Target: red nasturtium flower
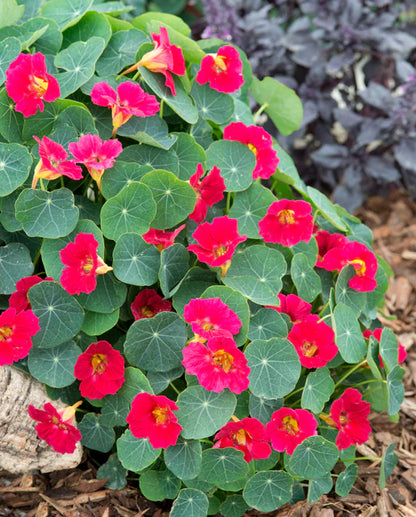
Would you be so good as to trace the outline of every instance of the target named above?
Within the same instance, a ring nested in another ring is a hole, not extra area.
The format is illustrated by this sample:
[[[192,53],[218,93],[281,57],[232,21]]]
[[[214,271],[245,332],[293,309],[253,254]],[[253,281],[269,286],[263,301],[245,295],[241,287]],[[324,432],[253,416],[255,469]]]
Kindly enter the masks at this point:
[[[172,445],[175,445],[182,428],[177,422],[177,418],[173,412],[179,409],[175,402],[162,395],[153,395],[145,392],[137,394],[132,402],[130,411],[126,419],[132,434],[137,438],[148,438],[151,445],[155,448],[167,448]]]
[[[201,62],[200,69],[195,79],[198,84],[202,85],[208,83],[211,88],[224,93],[232,93],[239,89],[244,84],[244,78],[242,73],[243,65],[238,52],[234,47],[227,45],[219,48],[216,54],[210,54],[204,57]]]
[[[199,337],[193,341],[204,339],[205,340],[220,335],[233,335],[238,334],[242,324],[237,314],[233,311],[219,298],[209,298],[191,299],[189,303],[184,306],[184,318],[187,323],[191,324],[192,330]]]
[[[172,95],[176,95],[174,80],[171,74],[180,75],[184,75],[186,71],[185,66],[185,62],[182,51],[180,48],[170,43],[168,32],[165,27],[160,27],[160,34],[150,33],[156,47],[151,51],[146,53],[136,64],[124,71],[121,75],[123,75],[138,69],[139,66],[142,66],[153,72],[162,73],[165,77],[165,84],[170,90]]]
[[[380,342],[383,329],[381,328],[376,328],[372,331],[368,329],[363,332],[363,334],[364,338],[368,339],[372,336],[378,341]],[[404,346],[399,341],[398,344],[398,363],[399,363],[403,362],[406,358],[407,356],[407,352]],[[382,360],[381,355],[379,355],[379,359],[380,367],[383,368],[384,364]]]
[[[330,417],[323,417],[325,421],[339,430],[335,443],[340,451],[356,444],[360,445],[367,441],[371,432],[371,427],[368,420],[370,412],[370,403],[363,400],[360,392],[354,388],[347,388],[340,398],[334,401],[330,409]]]
[[[317,427],[318,423],[312,413],[303,409],[294,409],[283,407],[274,412],[269,423],[266,426],[266,432],[274,450],[281,452],[286,451],[287,454],[292,455],[296,447],[307,438],[317,434]]]
[[[111,139],[103,142],[98,135],[86,134],[79,138],[78,142],[71,142],[68,147],[70,151],[74,156],[77,162],[84,164],[91,176],[96,182],[101,190],[101,180],[105,170],[112,167],[116,158],[122,151],[122,144],[116,139]]]
[[[32,342],[31,338],[40,330],[38,319],[32,310],[24,310],[18,313],[14,307],[10,307],[0,315],[0,366],[9,365],[16,361],[25,358],[29,353],[32,346]]]
[[[112,269],[112,267],[107,266],[101,258],[97,254],[98,243],[93,234],[85,233],[78,233],[73,242],[68,243],[60,252],[60,256],[62,263],[66,266],[62,272],[60,280],[61,284],[70,295],[84,293],[88,294],[95,290],[97,284],[96,275],[106,273]]]
[[[39,439],[43,439],[49,445],[57,452],[62,453],[72,453],[75,451],[77,442],[81,440],[82,436],[79,430],[72,425],[75,415],[75,409],[82,403],[81,401],[58,412],[56,408],[51,403],[45,403],[42,410],[34,407],[33,405],[29,405],[28,410],[29,416],[33,419],[39,422],[35,427]]]
[[[206,346],[200,342],[190,342],[183,350],[183,364],[188,374],[196,375],[200,384],[208,391],[221,392],[224,388],[228,388],[233,392],[238,394],[248,388],[249,382],[248,376],[250,372],[245,355],[240,351],[231,337],[226,335],[219,335],[208,340]]]
[[[292,343],[298,353],[301,365],[307,368],[318,368],[324,366],[336,356],[338,348],[334,341],[335,337],[333,329],[324,322],[319,322],[315,314],[301,321],[294,324],[288,335],[287,339]]]
[[[240,236],[238,233],[238,224],[237,219],[233,219],[226,216],[213,218],[213,223],[205,222],[197,227],[192,236],[198,243],[190,245],[186,248],[195,253],[199,261],[206,263],[213,267],[221,267],[223,277],[231,263],[231,258],[235,251],[237,245],[246,240],[248,236]]]
[[[118,350],[114,349],[110,343],[104,340],[90,344],[86,350],[78,358],[74,367],[74,374],[77,379],[81,381],[79,388],[82,396],[92,399],[101,399],[107,395],[113,395],[118,391],[125,381],[124,373],[125,369],[124,359]]]
[[[317,242],[318,248],[318,255],[316,265],[316,267],[324,268],[324,260],[326,253],[330,250],[344,245],[350,241],[344,235],[337,233],[332,234],[326,231],[321,231],[316,232],[315,237]]]
[[[233,122],[224,128],[223,137],[226,140],[238,141],[247,146],[254,154],[256,158],[256,165],[252,174],[253,179],[261,178],[268,179],[275,173],[279,160],[277,153],[272,147],[273,143],[271,136],[262,128],[254,125],[247,126],[241,122]]]
[[[149,94],[144,91],[139,84],[129,81],[119,84],[116,91],[107,83],[103,81],[95,84],[91,92],[91,99],[94,104],[111,108],[112,112],[113,136],[114,138],[118,128],[127,122],[133,116],[141,117],[154,116],[159,110],[160,106],[155,96]]]
[[[259,221],[259,233],[265,242],[279,243],[284,246],[293,246],[302,241],[309,242],[311,238],[313,230],[313,218],[311,214],[312,207],[309,203],[301,200],[291,200],[283,199],[272,203],[268,209],[265,217]]]
[[[153,289],[144,289],[138,293],[130,307],[135,320],[153,317],[160,312],[171,311],[172,305],[170,301],[164,299]]]
[[[43,279],[35,275],[22,278],[16,284],[16,291],[12,293],[9,299],[9,307],[14,307],[18,313],[25,310],[31,309],[30,302],[27,295],[30,288],[35,285],[43,281],[53,281],[53,278],[49,277]]]
[[[364,292],[373,291],[377,285],[375,278],[377,271],[378,265],[376,256],[364,244],[354,241],[350,241],[338,247],[333,248],[326,253],[321,264],[323,268],[330,271],[339,270],[348,265],[353,265],[356,275],[350,279],[348,283],[349,287],[357,291]]]
[[[38,109],[43,112],[44,106],[43,101],[48,102],[53,102],[60,96],[60,90],[58,82],[52,75],[48,74],[45,62],[45,56],[39,52],[32,55],[22,53],[10,64],[6,74],[7,77],[5,86],[9,97],[16,103],[15,110],[22,113],[25,118],[34,115]]]
[[[307,317],[311,315],[312,305],[308,303],[301,298],[293,294],[285,295],[281,293],[277,296],[280,302],[280,306],[265,306],[266,308],[270,308],[275,310],[281,313],[287,314],[293,323],[299,322],[303,320]]]
[[[58,177],[65,176],[75,180],[83,179],[81,166],[77,165],[75,160],[66,160],[69,156],[65,149],[62,145],[51,140],[46,136],[44,136],[41,141],[37,136],[32,136],[39,143],[39,150],[40,160],[35,169],[31,187],[35,188],[39,178],[50,180],[58,179]]]
[[[207,210],[208,206],[212,206],[224,198],[224,191],[226,187],[223,179],[220,174],[220,170],[215,165],[212,169],[201,181],[201,178],[204,173],[203,167],[200,162],[194,175],[192,175],[189,181],[196,193],[197,199],[194,210],[189,216],[189,218],[199,224],[204,220],[207,214]]]
[[[174,244],[174,241],[178,234],[187,226],[183,224],[174,231],[170,232],[163,230],[151,229],[147,232],[142,235],[143,240],[147,243],[155,245],[159,251],[163,250]]]
[[[233,447],[243,452],[245,461],[249,462],[253,459],[265,459],[269,457],[271,453],[271,449],[269,443],[267,443],[267,438],[264,425],[256,418],[247,417],[239,421],[230,422],[223,426],[215,436],[213,440],[218,440],[213,446],[213,448],[220,448]]]

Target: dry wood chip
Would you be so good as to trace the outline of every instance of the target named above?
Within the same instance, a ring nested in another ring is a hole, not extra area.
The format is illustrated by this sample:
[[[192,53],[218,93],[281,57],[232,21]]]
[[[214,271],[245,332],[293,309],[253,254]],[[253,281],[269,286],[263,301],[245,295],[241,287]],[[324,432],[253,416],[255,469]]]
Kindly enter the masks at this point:
[[[36,512],[35,517],[48,517],[49,515],[49,504],[46,502],[40,502],[38,506]]]
[[[84,479],[70,485],[75,491],[83,493],[89,493],[94,492],[100,489],[107,483],[107,479],[98,479],[86,480]]]

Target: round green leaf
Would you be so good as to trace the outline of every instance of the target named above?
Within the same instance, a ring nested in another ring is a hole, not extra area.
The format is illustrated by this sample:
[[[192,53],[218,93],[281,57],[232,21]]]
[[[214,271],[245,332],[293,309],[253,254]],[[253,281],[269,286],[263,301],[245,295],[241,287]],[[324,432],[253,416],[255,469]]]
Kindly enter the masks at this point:
[[[117,441],[117,453],[120,461],[124,468],[133,472],[138,472],[149,466],[158,458],[161,453],[161,449],[154,449],[147,439],[139,439],[134,437],[128,428]]]
[[[2,85],[6,78],[6,73],[5,73],[12,61],[14,61],[21,52],[21,44],[18,38],[14,37],[6,37],[0,44],[0,85]]]
[[[250,478],[243,492],[243,496],[248,505],[253,507],[262,512],[269,512],[278,508],[289,501],[292,496],[292,490],[293,480],[290,475],[283,471],[261,471]]]
[[[92,293],[88,294],[83,293],[77,296],[79,303],[86,309],[93,312],[112,313],[124,303],[127,293],[127,286],[123,283],[117,281],[112,273],[110,272],[103,275],[96,275],[97,285],[95,289]]]
[[[228,447],[217,449],[212,448],[205,450],[202,454],[202,461],[201,470],[199,477],[204,480],[218,485],[222,485],[245,477],[248,471],[248,464],[244,459],[244,455],[242,451]]]
[[[124,398],[117,394],[115,395],[106,397],[103,405],[101,409],[101,418],[102,424],[107,427],[124,426],[126,422],[126,418],[130,410],[130,403]]]
[[[150,371],[146,374],[149,382],[152,387],[155,394],[158,394],[164,391],[169,385],[172,381],[182,376],[184,370],[182,366],[173,369],[166,372],[154,372]]]
[[[162,312],[151,318],[138,320],[133,323],[127,333],[124,348],[127,359],[132,365],[141,367],[147,370],[156,371],[167,371],[179,366],[183,358],[182,353],[182,349],[186,345],[187,337],[187,332],[186,325],[177,314],[169,312]]]
[[[104,236],[115,241],[123,234],[133,232],[141,235],[149,230],[150,224],[156,213],[156,205],[153,199],[151,190],[144,184],[138,182],[134,182],[123,188],[120,193],[106,202],[101,209],[101,225]]]
[[[388,403],[388,407],[387,411],[389,415],[395,415],[400,411],[400,406],[404,399],[404,392],[403,378],[405,371],[404,369],[397,365],[389,373],[387,377]]]
[[[206,160],[206,155],[204,150],[195,140],[192,136],[187,133],[172,133],[177,136],[177,139],[172,148],[172,149],[177,155],[179,162],[179,169],[177,175],[181,180],[187,181],[196,171],[197,165],[200,163],[204,164]]]
[[[3,138],[10,142],[16,142],[23,143],[22,135],[24,116],[20,113],[15,111],[13,101],[8,97],[5,87],[0,92],[0,133]]]
[[[399,344],[396,336],[391,329],[384,328],[382,332],[379,347],[380,354],[382,358],[385,369],[389,372],[398,364],[398,348]]]
[[[269,309],[265,308],[258,311],[255,315],[250,318],[248,337],[251,341],[256,340],[268,340],[274,337],[280,337],[284,338],[287,337],[288,331],[286,322],[279,312],[273,309]]]
[[[189,253],[183,245],[176,243],[162,250],[161,255],[161,261],[159,275],[159,279],[161,290],[165,297],[171,297],[180,282],[185,276],[189,268]]]
[[[333,315],[333,317],[335,336],[335,340],[342,358],[348,363],[357,363],[363,359],[367,353],[367,347],[359,324],[354,313],[353,309],[341,302],[336,305]]]
[[[181,479],[192,479],[197,476],[201,469],[202,453],[201,443],[196,440],[185,439],[180,436],[176,445],[168,447],[164,453],[164,459],[168,469]]]
[[[157,281],[160,264],[160,254],[156,247],[152,245],[148,245],[138,234],[129,233],[121,236],[117,242],[113,252],[113,263],[114,273],[117,278],[123,282],[134,285],[142,286],[151,285]]]
[[[194,189],[186,182],[178,179],[173,173],[162,170],[155,170],[148,173],[142,178],[142,182],[151,190],[154,199],[157,205],[156,215],[151,224],[152,228],[161,229],[171,228],[182,221],[193,211],[196,200],[196,195]]]
[[[42,6],[41,11],[42,16],[56,21],[62,31],[76,23],[93,4],[93,0],[50,0]]]
[[[294,451],[290,459],[289,464],[290,469],[297,475],[307,479],[316,479],[322,477],[331,471],[337,461],[339,456],[339,452],[336,445],[320,436],[312,436],[303,441]]]
[[[20,194],[21,190],[17,189],[6,197],[0,199],[0,223],[6,231],[13,233],[18,231],[22,229],[23,225],[15,218],[15,202]]]
[[[119,490],[125,487],[127,483],[127,471],[121,464],[116,454],[112,454],[109,458],[106,463],[102,464],[97,470],[97,479],[102,479],[109,478],[105,486],[108,488],[115,490]]]
[[[302,394],[301,404],[302,408],[311,410],[313,413],[318,414],[322,411],[326,402],[328,401],[334,390],[335,386],[328,368],[319,368],[308,374]]]
[[[256,245],[248,247],[234,255],[229,269],[223,280],[226,285],[238,291],[255,303],[262,305],[274,305],[276,302],[276,298],[282,287],[282,277],[286,271],[286,262],[283,256],[279,251],[260,245]]]
[[[130,403],[138,393],[146,392],[152,394],[153,392],[149,382],[145,375],[140,371],[142,370],[132,367],[128,367],[125,371],[125,382],[117,393],[116,395],[124,398]]]
[[[188,272],[185,279],[181,283],[178,290],[175,293],[173,299],[173,306],[178,314],[182,315],[184,310],[184,306],[193,298],[199,297],[205,290],[214,284],[216,284],[216,276],[214,272],[204,269],[196,267],[192,267]]]
[[[16,287],[16,282],[22,278],[31,275],[34,269],[34,268],[29,251],[26,246],[20,243],[12,243],[0,247],[0,294],[10,294],[14,292]]]
[[[340,473],[337,479],[335,487],[335,492],[341,497],[346,497],[351,490],[355,482],[358,472],[358,465],[355,463],[351,463],[353,464],[348,465],[344,471]]]
[[[315,267],[318,255],[318,247],[316,239],[312,237],[308,242],[302,241],[295,245],[291,249],[294,255],[302,253],[306,257],[309,264],[311,268]]]
[[[82,325],[82,331],[90,336],[98,336],[111,329],[118,323],[120,310],[118,309],[111,313],[99,313],[91,311],[85,311],[84,321]]]
[[[93,118],[89,111],[83,106],[70,106],[67,108],[59,115],[55,127],[57,132],[62,127],[70,126],[71,129],[75,130],[78,137],[80,137],[88,133],[97,134],[97,132]]]
[[[83,323],[84,313],[79,303],[60,286],[56,282],[44,281],[32,286],[27,294],[34,314],[39,318],[40,331],[32,338],[33,345],[40,348],[52,348],[71,339],[74,335],[78,333]]]
[[[86,42],[90,38],[93,36],[103,38],[106,45],[109,41],[112,33],[110,24],[105,15],[92,11],[94,12],[87,12],[76,25],[69,28],[63,33],[63,43],[64,47],[67,47],[71,44],[80,41]]]
[[[158,115],[153,116],[141,117],[133,117],[126,123],[121,126],[117,131],[117,135],[128,137],[141,143],[149,145],[166,150],[170,149],[175,142],[177,137],[169,133],[169,129],[167,123]]]
[[[210,169],[216,166],[221,170],[221,175],[225,181],[227,191],[237,192],[245,190],[252,184],[252,173],[256,164],[256,159],[254,153],[245,145],[239,142],[226,140],[219,140],[212,143],[207,150],[207,166]]]
[[[24,27],[30,31],[40,30],[45,29],[45,32],[37,38],[34,44],[36,51],[44,54],[55,55],[60,49],[62,42],[62,34],[57,23],[53,20],[49,18],[45,18],[37,16],[29,19],[24,23]],[[26,2],[25,9],[25,13],[26,15],[28,5]]]
[[[197,143],[205,149],[209,147],[209,146],[213,141],[213,129],[203,118],[199,118],[196,124],[191,127],[190,133]]]
[[[23,184],[28,177],[32,163],[32,159],[27,149],[22,145],[15,143],[0,143],[0,173],[1,177],[0,188],[0,197],[6,196]]]
[[[91,220],[95,224],[99,224],[99,218],[101,206],[80,195],[75,195],[75,203],[79,210],[79,216],[80,220],[84,219]],[[102,235],[100,231],[101,238],[102,240]]]
[[[236,194],[230,211],[228,215],[232,218],[236,218],[238,222],[239,233],[246,235],[250,238],[259,239],[259,231],[258,224],[261,219],[265,217],[268,208],[276,199],[271,190],[264,187],[259,183],[253,183],[247,190]]]
[[[206,517],[209,504],[206,494],[196,489],[187,488],[180,490],[178,497],[174,502],[170,513],[170,517]]]
[[[337,305],[341,302],[353,309],[354,313],[358,317],[366,305],[367,293],[354,290],[347,285],[349,281],[355,274],[354,268],[351,265],[342,269],[336,282],[335,289],[335,296]]]
[[[249,507],[241,495],[231,495],[224,500],[220,506],[220,510],[221,514],[227,517],[242,517],[246,511]]]
[[[316,479],[310,480],[308,489],[307,502],[310,504],[316,501],[323,495],[328,493],[332,489],[333,485],[333,481],[331,475],[328,473],[324,476]]]
[[[40,138],[45,135],[49,135],[52,131],[61,112],[70,106],[79,105],[77,106],[82,106],[82,104],[66,99],[59,99],[52,103],[46,103],[42,112],[38,112],[32,116],[24,119],[23,132],[22,130],[23,138],[27,141],[31,141],[31,140],[35,134]]]
[[[159,471],[153,470],[148,470],[140,476],[139,483],[140,489],[144,497],[151,501],[162,501],[166,499],[174,499],[178,494],[181,484],[180,480],[176,477],[168,470]]]
[[[379,485],[381,489],[384,489],[386,485],[386,480],[390,475],[394,469],[398,462],[398,456],[394,451],[395,447],[395,443],[391,443],[387,448],[382,458],[380,469]]]
[[[189,438],[201,439],[212,435],[228,422],[232,415],[236,406],[236,397],[228,390],[218,393],[205,390],[202,386],[197,385],[186,388],[178,397],[177,404],[179,407],[177,414],[179,424],[183,426],[182,437]]]
[[[265,425],[271,420],[272,415],[276,410],[282,408],[284,403],[284,399],[270,400],[266,399],[262,397],[258,397],[250,393],[249,400],[249,408],[250,416],[259,420]]]
[[[101,417],[94,413],[87,413],[79,423],[78,427],[82,435],[82,438],[81,442],[85,447],[102,452],[108,452],[113,446],[115,439],[115,433],[113,429],[103,426],[101,421]]]
[[[319,276],[310,264],[306,255],[302,253],[296,253],[291,263],[291,275],[299,296],[300,297],[307,302],[311,302],[321,293],[322,289],[321,281]]]
[[[15,206],[16,214],[16,219],[22,223],[25,233],[30,237],[40,237],[53,239],[68,235],[75,227],[78,221],[79,211],[75,205],[73,193],[69,189],[63,188],[50,192],[32,189],[27,189],[23,190],[16,202]]]
[[[273,338],[267,341],[259,340],[252,341],[245,350],[245,354],[251,371],[249,375],[250,383],[250,390],[254,395],[268,399],[275,399],[283,397],[292,391],[298,381],[301,371],[301,367],[298,355],[295,349],[291,343],[285,339],[279,338]]]
[[[144,175],[152,169],[152,166],[143,165],[139,165],[135,163],[130,163],[117,160],[114,164],[112,168],[106,170],[103,175],[102,180],[102,194],[106,199],[115,197],[121,192],[123,188],[129,185],[133,182],[139,182]]]
[[[132,145],[124,148],[123,152],[119,155],[119,159],[123,161],[136,163],[140,165],[147,166],[153,169],[167,170],[177,174],[179,165],[177,155],[171,150],[166,150],[143,144],[141,145]]]
[[[73,383],[75,379],[74,372],[74,367],[78,357],[82,351],[74,342],[70,341],[62,344],[53,348],[44,349],[38,348],[32,348],[29,354],[28,361],[28,366],[30,374],[44,384],[57,388],[62,388],[68,386]]]
[[[203,119],[210,120],[218,124],[223,124],[230,120],[234,110],[234,105],[233,98],[229,95],[225,94],[213,89],[209,84],[200,85],[195,81],[192,86],[190,93],[196,104],[199,114]]]

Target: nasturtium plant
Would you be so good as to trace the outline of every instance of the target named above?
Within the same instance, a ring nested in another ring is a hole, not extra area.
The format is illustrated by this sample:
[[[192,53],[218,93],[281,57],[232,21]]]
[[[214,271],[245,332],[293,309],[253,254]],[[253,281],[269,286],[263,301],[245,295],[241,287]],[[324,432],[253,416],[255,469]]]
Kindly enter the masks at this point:
[[[219,512],[226,517],[241,516],[248,507],[268,512],[305,496],[311,501],[332,489],[345,497],[354,484],[358,459],[342,452],[367,440],[371,431],[368,418],[371,408],[396,418],[403,395],[401,362],[407,353],[390,330],[383,330],[377,315],[383,304],[390,269],[371,251],[371,231],[315,189],[307,188],[286,151],[276,144],[251,113],[248,98],[249,91],[285,135],[297,129],[302,118],[302,107],[295,93],[273,79],[255,80],[242,50],[221,40],[193,41],[187,23],[169,13],[147,13],[122,21],[107,2],[51,0],[33,5],[30,12],[11,1],[10,26],[2,28],[8,36],[1,47],[0,140],[0,292],[10,305],[0,316],[0,364],[17,366],[45,385],[49,395],[72,405],[59,413],[51,403],[41,408],[29,407],[30,416],[40,423],[37,435],[60,453],[72,453],[79,441],[102,461],[97,476],[108,477],[108,488],[123,488],[128,470],[139,476],[138,486],[150,500],[174,499],[171,516],[184,517]],[[390,446],[382,460],[380,486],[395,466],[395,454]]]

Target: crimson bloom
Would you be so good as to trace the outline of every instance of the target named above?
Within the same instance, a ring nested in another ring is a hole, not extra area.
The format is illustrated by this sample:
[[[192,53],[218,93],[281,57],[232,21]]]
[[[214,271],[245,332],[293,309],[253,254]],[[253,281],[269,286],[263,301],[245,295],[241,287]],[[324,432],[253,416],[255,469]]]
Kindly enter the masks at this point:
[[[31,338],[40,330],[38,317],[30,310],[24,310],[18,313],[14,307],[10,307],[0,315],[0,366],[9,365],[16,361],[25,358],[29,353],[32,346],[32,342]]]
[[[129,120],[132,116],[143,117],[155,115],[159,110],[160,106],[155,96],[149,94],[144,91],[139,84],[129,81],[119,84],[116,91],[107,83],[103,81],[95,84],[91,92],[91,99],[94,104],[111,108],[112,112],[113,136],[114,137],[118,128]]]
[[[367,441],[371,432],[371,427],[368,420],[370,412],[370,403],[363,400],[360,392],[354,388],[347,388],[339,399],[335,400],[332,405],[330,411],[330,416],[332,420],[332,424],[339,430],[335,443],[339,450],[345,449],[352,445],[358,444],[360,445]]]
[[[324,366],[336,356],[338,349],[334,341],[335,335],[333,329],[324,322],[319,322],[312,314],[312,317],[308,317],[302,321],[295,323],[289,333],[287,338],[293,345],[298,353],[301,365],[307,368],[318,368]]]
[[[199,261],[206,263],[213,267],[222,266],[222,276],[224,276],[231,262],[231,258],[238,244],[246,240],[248,236],[240,236],[238,233],[238,224],[237,219],[233,219],[226,216],[213,218],[213,223],[205,222],[197,227],[192,236],[198,243],[190,245],[186,248],[195,253]]]
[[[318,255],[316,265],[316,267],[324,268],[324,260],[326,253],[330,250],[344,245],[350,241],[344,235],[337,233],[332,234],[326,231],[318,231],[315,235],[316,240],[318,245]]]
[[[280,306],[265,306],[266,308],[270,308],[275,310],[281,313],[287,314],[293,323],[299,322],[303,320],[307,317],[311,315],[312,305],[308,303],[301,298],[296,295],[292,294],[286,295],[280,293],[277,296],[280,302]]]
[[[223,426],[215,436],[213,440],[218,440],[213,446],[213,448],[220,448],[233,447],[243,452],[245,461],[249,462],[253,459],[265,459],[269,457],[271,453],[271,449],[269,443],[267,443],[267,438],[264,425],[256,418],[247,417],[239,421],[230,422]]]
[[[249,382],[248,376],[250,372],[245,355],[240,351],[231,337],[224,335],[219,335],[208,340],[206,346],[199,342],[190,342],[183,350],[183,364],[188,374],[196,375],[200,384],[208,391],[221,392],[224,388],[228,388],[233,392],[238,394],[248,388]]]
[[[378,341],[380,342],[383,329],[381,328],[377,328],[372,331],[368,329],[363,332],[363,334],[364,338],[368,339],[372,336]],[[398,363],[399,363],[403,362],[406,358],[407,356],[407,352],[404,346],[398,340]],[[380,367],[383,368],[384,364],[382,360],[381,355],[379,355],[379,359]]]
[[[35,188],[39,178],[50,180],[58,179],[58,177],[65,176],[75,180],[82,179],[82,170],[80,166],[76,164],[76,160],[66,160],[69,156],[68,154],[62,145],[51,140],[45,136],[41,140],[36,136],[32,136],[39,144],[39,154],[41,159],[36,167],[32,183],[32,188]]]
[[[238,141],[247,146],[254,154],[256,158],[256,165],[252,174],[253,179],[261,178],[264,179],[269,179],[271,175],[275,173],[279,160],[277,153],[272,147],[273,143],[271,136],[262,128],[254,125],[247,126],[241,122],[233,122],[224,128],[223,137],[226,140]]]
[[[9,66],[6,72],[7,77],[5,86],[9,97],[16,103],[15,110],[22,113],[25,118],[34,115],[38,109],[43,112],[44,106],[43,101],[48,102],[53,102],[60,96],[60,90],[58,82],[53,76],[47,73],[44,54],[38,53],[32,54],[25,54],[21,53]]]
[[[77,162],[85,165],[88,171],[97,184],[100,189],[102,176],[105,170],[112,167],[116,158],[122,151],[122,144],[116,139],[111,139],[103,142],[98,135],[86,134],[79,138],[78,142],[71,142],[68,147],[70,151],[75,157]]]
[[[286,451],[287,455],[292,455],[296,447],[307,438],[317,434],[317,427],[318,423],[312,413],[303,409],[294,409],[283,407],[274,412],[269,423],[266,426],[266,432],[273,448],[280,452]]]
[[[160,251],[174,244],[174,241],[178,234],[187,226],[183,224],[173,231],[169,232],[164,230],[150,229],[149,231],[142,235],[142,237],[146,243],[155,245]]]
[[[239,89],[244,84],[244,78],[242,73],[243,65],[238,52],[234,47],[227,45],[219,48],[216,54],[209,54],[202,59],[200,69],[195,79],[198,84],[202,85],[208,83],[211,88],[224,93],[232,93]]]
[[[301,200],[290,200],[284,199],[272,203],[268,209],[265,217],[259,221],[259,233],[265,242],[279,243],[284,246],[293,246],[302,241],[308,242],[311,238],[313,230],[313,218],[311,214],[312,207],[309,203]]]
[[[101,258],[97,254],[98,244],[93,234],[85,233],[78,233],[73,242],[68,243],[60,252],[60,256],[62,263],[66,266],[62,272],[60,281],[65,290],[71,295],[83,293],[88,294],[95,290],[97,282],[96,277],[97,274],[104,274],[112,269],[112,267],[107,266]]]
[[[185,62],[182,50],[178,47],[170,43],[168,32],[165,27],[160,27],[160,34],[150,33],[156,47],[151,51],[144,54],[140,61],[122,73],[121,76],[137,69],[139,66],[143,66],[152,72],[161,73],[165,76],[165,84],[170,90],[172,95],[176,95],[174,80],[171,74],[180,75],[184,75],[186,71],[185,66]]]
[[[118,350],[114,349],[110,343],[104,340],[102,340],[91,344],[78,358],[74,367],[74,374],[77,379],[81,381],[79,388],[82,396],[92,399],[101,399],[107,395],[114,395],[120,388],[125,381],[124,374],[125,368],[124,359]]]
[[[200,162],[194,175],[192,175],[189,181],[196,193],[197,199],[195,207],[189,218],[199,224],[204,220],[207,214],[207,210],[208,206],[212,206],[224,198],[224,191],[226,187],[223,179],[220,174],[220,170],[215,165],[210,172],[206,175],[201,182],[201,178],[204,173],[203,167]]]
[[[81,440],[82,436],[79,430],[72,425],[75,415],[75,410],[82,402],[76,404],[58,412],[54,406],[49,403],[45,403],[42,410],[34,407],[33,405],[29,405],[28,410],[29,416],[33,419],[39,422],[35,427],[39,439],[43,439],[49,445],[57,452],[62,453],[72,453],[75,451],[77,442]]]
[[[31,308],[29,300],[27,294],[30,288],[44,280],[35,275],[22,278],[16,284],[16,291],[12,293],[9,299],[9,307],[15,308],[17,312],[20,312]],[[44,281],[53,281],[53,278],[49,277],[45,277]]]
[[[154,395],[144,392],[136,395],[131,404],[131,409],[126,419],[129,425],[131,433],[137,438],[148,438],[151,445],[155,448],[167,448],[172,445],[175,445],[182,428],[177,422],[177,418],[173,412],[179,409],[175,402],[162,395]]]
[[[130,307],[135,320],[154,317],[158,313],[166,311],[171,311],[172,305],[170,301],[164,299],[153,289],[144,289],[138,293]]]
[[[204,339],[209,339],[216,336],[224,334],[229,336],[238,334],[242,324],[237,314],[233,311],[219,298],[209,298],[191,299],[189,303],[184,306],[184,318],[191,326],[194,333],[198,336]]]

